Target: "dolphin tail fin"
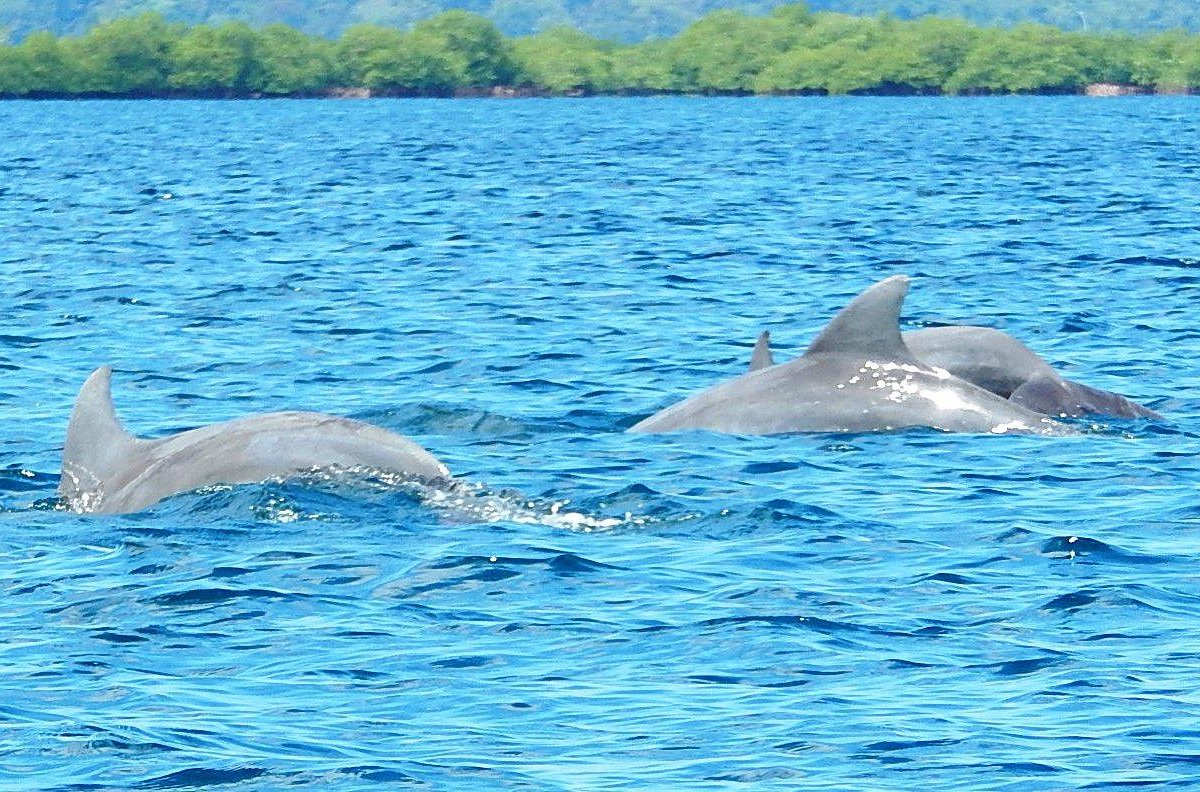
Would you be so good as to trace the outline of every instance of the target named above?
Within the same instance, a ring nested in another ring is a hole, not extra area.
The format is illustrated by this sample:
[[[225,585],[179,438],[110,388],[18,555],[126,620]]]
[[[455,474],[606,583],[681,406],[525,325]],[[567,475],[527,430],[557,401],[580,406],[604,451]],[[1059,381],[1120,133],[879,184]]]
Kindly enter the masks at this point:
[[[102,493],[103,487],[123,465],[140,441],[125,430],[116,414],[111,395],[111,366],[104,366],[94,371],[82,386],[69,421],[63,455],[62,471],[58,494],[74,503],[89,493]]]
[[[751,372],[770,367],[774,365],[773,355],[769,345],[770,339],[769,331],[764,330],[759,335],[752,353],[749,370]]]
[[[825,327],[804,353],[808,355],[826,353],[863,353],[906,362],[915,362],[915,358],[904,344],[899,327],[899,313],[908,290],[909,280],[905,275],[895,275],[877,283],[860,294],[838,313]]]
[[[1042,376],[1031,379],[1016,389],[1010,397],[1010,401],[1044,414],[1073,417],[1092,415],[1102,415],[1120,418],[1162,418],[1159,414],[1118,394],[1057,377]]]

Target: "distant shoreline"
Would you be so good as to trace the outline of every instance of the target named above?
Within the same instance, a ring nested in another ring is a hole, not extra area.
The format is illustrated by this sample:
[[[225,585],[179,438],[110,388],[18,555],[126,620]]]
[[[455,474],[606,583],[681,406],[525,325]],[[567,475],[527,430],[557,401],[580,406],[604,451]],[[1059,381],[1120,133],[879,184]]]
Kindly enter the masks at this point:
[[[145,100],[171,101],[205,100],[245,101],[272,100],[457,99],[566,99],[679,97],[706,98],[799,98],[803,97],[926,98],[971,98],[1017,96],[1082,96],[1110,98],[1132,96],[1179,96],[1200,95],[1200,88],[1163,88],[1127,84],[1093,83],[1085,85],[1023,91],[997,91],[981,90],[953,93],[935,89],[915,89],[909,86],[888,86],[836,94],[821,90],[801,90],[758,92],[739,90],[678,91],[633,89],[620,91],[567,91],[557,92],[526,86],[506,86],[448,91],[375,90],[363,88],[334,88],[318,91],[273,94],[254,92],[169,90],[165,91],[136,91],[121,93],[99,92],[40,92],[23,95],[0,93],[0,101]]]
[[[367,25],[349,27],[336,41],[314,37],[280,24],[254,29],[241,21],[188,27],[152,13],[101,23],[82,36],[58,38],[47,32],[32,33],[16,44],[0,46],[0,97],[46,99],[204,99],[416,97],[763,96],[1120,95],[1200,92],[1200,37],[1179,32],[1143,37],[1072,33],[1044,26],[1021,25],[1008,29],[976,28],[961,20],[927,17],[911,20],[809,11],[804,4],[779,6],[763,17],[723,9],[708,14],[674,38],[624,45],[597,40],[571,29],[554,28],[530,37],[506,38],[489,19],[460,10],[434,16],[406,30]]]

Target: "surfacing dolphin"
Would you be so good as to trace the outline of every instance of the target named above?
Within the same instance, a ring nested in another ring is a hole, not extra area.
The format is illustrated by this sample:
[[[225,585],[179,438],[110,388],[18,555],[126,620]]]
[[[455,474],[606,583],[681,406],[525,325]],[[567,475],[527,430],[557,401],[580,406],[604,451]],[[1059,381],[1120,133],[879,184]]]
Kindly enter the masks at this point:
[[[999,330],[974,326],[945,326],[901,333],[904,343],[918,359],[1002,397],[1040,413],[1060,417],[1076,417],[1100,415],[1122,418],[1163,418],[1160,414],[1121,395],[1063,378],[1048,363],[1017,339]],[[774,365],[768,331],[763,331],[758,338],[752,354],[749,372]]]
[[[1069,434],[1070,428],[919,360],[905,345],[899,329],[899,313],[909,285],[908,277],[898,274],[868,288],[835,316],[799,359],[772,366],[767,335],[760,336],[751,371],[656,413],[631,427],[629,431],[646,432],[701,429],[737,434],[771,434],[793,432],[864,432],[923,427],[959,432]]]
[[[111,514],[128,513],[144,509],[171,495],[215,484],[251,483],[325,467],[362,468],[399,473],[432,482],[450,479],[449,470],[421,446],[402,436],[359,421],[313,412],[282,412],[261,414],[207,426],[156,439],[139,439],[126,431],[116,414],[111,395],[111,368],[107,366],[94,370],[81,389],[69,422],[58,493],[74,511]]]
[[[1043,414],[1072,417],[1103,415],[1122,418],[1162,418],[1159,414],[1119,394],[1096,388],[1064,378],[1026,345],[1004,332],[990,328],[971,326],[945,326],[903,333],[904,343],[920,360],[940,368],[1009,400]]]

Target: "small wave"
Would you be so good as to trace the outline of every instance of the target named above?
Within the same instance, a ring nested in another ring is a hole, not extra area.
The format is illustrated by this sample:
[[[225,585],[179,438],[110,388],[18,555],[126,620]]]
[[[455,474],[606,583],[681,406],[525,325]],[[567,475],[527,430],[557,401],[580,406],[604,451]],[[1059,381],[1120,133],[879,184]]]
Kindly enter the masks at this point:
[[[1066,662],[1068,658],[1062,655],[1053,654],[1044,656],[1027,658],[1023,659],[977,665],[969,665],[965,667],[994,671],[996,675],[1009,677],[1026,675]]]
[[[402,592],[401,599],[428,594],[432,592],[456,590],[483,585],[491,585],[520,578],[532,572],[530,585],[539,587],[545,583],[546,575],[560,579],[578,578],[627,571],[623,568],[592,560],[577,554],[546,548],[530,548],[532,554],[514,555],[460,555],[442,559],[428,565],[420,572],[406,578],[394,591]],[[519,632],[531,626],[525,622],[514,622],[500,629],[505,632]],[[413,603],[407,602],[398,607],[410,612],[414,607]],[[438,618],[435,611],[425,610],[421,616]]]
[[[863,755],[869,758],[870,754],[877,753],[888,753],[918,749],[947,747],[959,744],[964,741],[956,738],[941,738],[939,739],[886,740],[867,744],[864,748],[868,753]]]
[[[355,776],[362,780],[380,783],[412,785],[420,783],[417,778],[400,771],[380,766],[368,765],[369,766],[341,768],[339,772]]]
[[[740,784],[761,784],[774,781],[780,781],[802,777],[803,773],[797,769],[789,767],[777,766],[730,772],[705,777],[703,780],[725,784],[735,783]]]
[[[546,552],[548,556],[533,558],[486,556],[463,556],[451,558],[432,565],[433,569],[472,568],[487,568],[496,564],[520,566],[544,566],[561,575],[567,575],[616,569],[617,567],[590,559],[573,553],[557,551],[551,548],[531,548]]]
[[[830,636],[853,634],[887,637],[906,637],[912,634],[884,628],[862,625],[847,621],[842,621],[798,614],[757,614],[751,615],[712,618],[700,622],[700,626],[707,628],[732,626],[735,630],[750,625],[764,625],[781,628],[795,628]]]
[[[18,348],[24,348],[35,347],[42,344],[60,341],[72,340],[76,336],[44,337],[40,337],[16,335],[8,335],[0,334],[0,345]]]
[[[1128,551],[1101,541],[1081,536],[1069,535],[1053,537],[1042,543],[1041,552],[1045,555],[1073,560],[1077,558],[1093,558],[1133,564],[1148,564],[1165,563],[1167,559],[1152,555]]]
[[[55,477],[51,475],[28,469],[19,465],[11,465],[0,469],[0,495],[7,493],[22,493],[42,489],[48,486]]]
[[[93,633],[92,636],[99,640],[103,640],[115,644],[144,643],[151,640],[145,636],[126,633],[120,633],[105,629]]]
[[[758,475],[782,472],[788,472],[796,470],[801,467],[801,463],[793,461],[773,461],[769,462],[755,462],[744,465],[743,472],[752,475]]]
[[[1057,596],[1040,607],[1043,611],[1060,611],[1072,613],[1082,609],[1096,602],[1099,598],[1095,591],[1085,590],[1081,590]]]
[[[246,589],[233,589],[214,587],[196,588],[159,595],[152,600],[159,605],[170,607],[208,606],[222,604],[242,599],[271,600],[281,600],[292,599],[302,596],[292,593],[258,588]]]
[[[976,585],[977,581],[965,576],[954,573],[946,572],[940,572],[923,576],[920,580],[925,581],[945,583],[958,586]]]
[[[522,390],[540,393],[547,393],[566,390],[574,390],[573,385],[540,378],[531,378],[533,379],[518,380],[502,383],[503,385],[516,388]]]
[[[136,785],[138,789],[204,788],[221,785],[239,783],[260,777],[266,773],[264,769],[252,767],[225,769],[194,767],[146,780]]]
[[[1111,546],[1101,541],[1079,536],[1057,536],[1044,542],[1041,549],[1042,553],[1054,556],[1064,556],[1071,558],[1081,555],[1111,555],[1114,551]]]
[[[1200,259],[1185,257],[1181,258],[1158,256],[1137,255],[1117,259],[1112,263],[1120,265],[1151,266],[1185,268],[1200,268]]]

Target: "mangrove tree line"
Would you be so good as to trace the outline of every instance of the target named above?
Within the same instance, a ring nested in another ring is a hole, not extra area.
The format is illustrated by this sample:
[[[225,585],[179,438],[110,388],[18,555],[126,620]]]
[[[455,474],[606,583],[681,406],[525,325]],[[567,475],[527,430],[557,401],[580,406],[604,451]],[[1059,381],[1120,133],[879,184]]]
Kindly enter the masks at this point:
[[[151,13],[100,24],[81,36],[58,37],[48,32],[32,33],[18,44],[0,47],[0,95],[10,97],[107,96],[310,96],[337,93],[444,96],[503,88],[536,94],[675,93],[961,93],[1072,92],[1092,83],[1116,83],[1177,92],[1200,85],[1200,37],[1178,31],[1150,36],[1073,33],[1035,24],[1005,29],[975,27],[963,21],[928,17],[906,22],[889,16],[858,17],[828,12],[815,13],[799,4],[778,7],[765,17],[724,10],[710,13],[674,37],[625,46],[599,40],[569,28],[555,28],[530,37],[506,38],[486,17],[455,10],[421,21],[408,30],[371,25],[350,26],[337,40],[311,36],[280,24],[257,28],[238,22],[187,27]]]

